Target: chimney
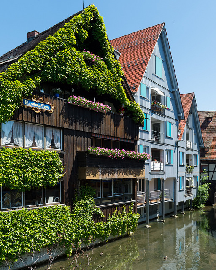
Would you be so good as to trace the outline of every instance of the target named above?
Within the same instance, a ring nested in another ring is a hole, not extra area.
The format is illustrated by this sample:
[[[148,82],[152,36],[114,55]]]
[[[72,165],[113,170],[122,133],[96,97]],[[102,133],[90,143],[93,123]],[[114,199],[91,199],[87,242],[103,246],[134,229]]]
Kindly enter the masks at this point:
[[[32,31],[27,33],[27,42],[29,42],[39,35],[39,32],[35,30]]]

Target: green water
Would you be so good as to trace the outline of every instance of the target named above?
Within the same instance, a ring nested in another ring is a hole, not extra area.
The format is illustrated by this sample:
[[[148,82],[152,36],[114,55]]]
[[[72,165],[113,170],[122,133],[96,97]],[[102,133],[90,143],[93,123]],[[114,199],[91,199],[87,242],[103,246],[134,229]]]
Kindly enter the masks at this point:
[[[83,269],[91,270],[95,269],[118,270],[128,270],[163,269],[167,270],[170,269],[174,270],[187,269],[198,269],[211,270],[216,269],[216,210],[207,207],[203,213],[197,211],[191,212],[186,212],[185,215],[179,214],[177,218],[166,218],[165,223],[154,221],[150,223],[151,228],[145,228],[145,224],[139,226],[133,236],[120,239],[102,246],[91,249],[76,257],[72,257],[69,259],[64,258],[53,263],[49,269]],[[41,270],[48,269],[47,266],[36,267]]]

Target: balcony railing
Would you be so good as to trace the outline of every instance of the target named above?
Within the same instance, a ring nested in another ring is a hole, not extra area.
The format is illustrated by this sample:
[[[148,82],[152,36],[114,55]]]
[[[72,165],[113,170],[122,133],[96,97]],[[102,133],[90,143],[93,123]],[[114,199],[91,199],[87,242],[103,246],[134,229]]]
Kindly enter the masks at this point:
[[[164,136],[162,135],[165,135],[161,132],[160,132],[153,130],[151,136],[151,140],[152,140],[157,143],[163,143],[164,141]]]
[[[186,172],[190,174],[193,173],[194,167],[195,166],[186,165]]]
[[[87,152],[81,151],[77,153],[79,167],[78,170],[78,175],[79,179],[101,179],[124,178],[145,177],[145,160],[139,160],[126,158],[122,159],[113,159],[106,156],[98,156]]]
[[[151,106],[151,111],[153,112],[164,116],[165,114],[165,108],[162,108],[160,105],[154,104],[152,105]]]
[[[188,140],[186,142],[186,148],[188,149],[192,149],[192,142]]]
[[[151,164],[151,171],[163,171],[164,167],[164,164],[161,162],[156,161],[152,161]]]

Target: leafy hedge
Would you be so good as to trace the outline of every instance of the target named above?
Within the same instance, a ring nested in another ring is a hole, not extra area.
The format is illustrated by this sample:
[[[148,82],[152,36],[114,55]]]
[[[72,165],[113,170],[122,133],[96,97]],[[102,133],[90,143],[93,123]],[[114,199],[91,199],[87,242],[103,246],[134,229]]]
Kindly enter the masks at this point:
[[[76,15],[67,23],[55,33],[39,43],[33,50],[29,51],[24,55],[15,63],[11,64],[5,72],[0,73],[0,123],[8,121],[12,116],[15,109],[19,108],[22,97],[24,97],[32,95],[33,90],[40,86],[42,82],[62,83],[75,86],[80,86],[87,91],[96,90],[98,95],[109,95],[112,99],[116,100],[124,106],[126,113],[132,117],[139,124],[143,125],[144,115],[139,105],[135,102],[130,102],[126,95],[122,85],[122,78],[123,74],[120,64],[114,57],[114,50],[108,39],[103,19],[99,14],[97,9],[93,4],[78,15]],[[94,51],[92,54],[84,50]]]
[[[22,190],[27,190],[33,187],[38,187],[55,186],[59,182],[59,178],[63,177],[63,169],[62,162],[57,152],[45,150],[35,151],[31,149],[15,148],[2,148],[0,151],[0,185],[5,186],[11,189]]]
[[[26,253],[32,253],[35,251],[39,251],[44,247],[49,247],[51,248],[57,245],[65,246],[69,255],[74,247],[79,247],[83,243],[87,244],[97,239],[105,240],[111,235],[121,235],[135,230],[137,225],[139,214],[132,214],[132,208],[128,214],[126,214],[125,210],[121,213],[116,213],[105,222],[100,222],[96,223],[92,220],[95,213],[102,215],[101,211],[95,207],[94,200],[92,199],[77,201],[72,213],[68,206],[55,206],[42,208],[31,210],[23,209],[18,211],[0,212],[0,261],[14,261],[20,256]]]

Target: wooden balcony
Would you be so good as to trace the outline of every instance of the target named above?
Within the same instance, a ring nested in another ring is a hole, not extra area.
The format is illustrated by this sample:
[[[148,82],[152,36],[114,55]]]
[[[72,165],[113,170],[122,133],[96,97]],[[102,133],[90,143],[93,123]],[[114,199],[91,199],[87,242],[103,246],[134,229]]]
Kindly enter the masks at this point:
[[[121,159],[114,159],[104,156],[97,156],[84,151],[82,153],[81,151],[77,153],[79,167],[78,171],[78,175],[79,179],[104,179],[123,178],[121,179],[130,178],[145,178],[145,161],[136,160],[127,158]]]

